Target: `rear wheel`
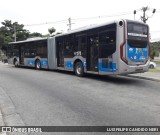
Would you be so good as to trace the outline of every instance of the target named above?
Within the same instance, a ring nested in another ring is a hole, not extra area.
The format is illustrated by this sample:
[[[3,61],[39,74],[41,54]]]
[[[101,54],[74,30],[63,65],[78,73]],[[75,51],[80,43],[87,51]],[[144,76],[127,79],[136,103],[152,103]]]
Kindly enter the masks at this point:
[[[75,74],[79,77],[85,76],[84,75],[84,67],[82,63],[83,62],[77,62],[75,65]]]
[[[37,69],[41,69],[41,65],[40,60],[36,60],[35,67]]]

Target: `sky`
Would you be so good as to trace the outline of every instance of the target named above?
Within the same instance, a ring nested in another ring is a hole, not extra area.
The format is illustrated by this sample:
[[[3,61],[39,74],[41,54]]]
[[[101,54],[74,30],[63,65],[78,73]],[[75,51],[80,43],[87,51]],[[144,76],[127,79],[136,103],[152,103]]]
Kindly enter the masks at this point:
[[[16,21],[20,24],[26,25],[23,27],[31,32],[38,32],[42,34],[48,34],[48,28],[54,27],[56,30],[56,32],[67,32],[69,27],[67,26],[69,17],[71,18],[72,26],[72,30],[75,29],[86,26],[103,23],[104,22],[108,22],[114,20],[125,19],[129,19],[133,20],[134,16],[133,11],[137,9],[137,13],[135,16],[135,20],[141,21],[140,18],[143,14],[142,10],[141,12],[142,7],[148,6],[149,10],[145,14],[152,18],[148,19],[147,23],[150,27],[151,37],[152,40],[159,38],[160,40],[160,8],[158,0],[0,0],[0,22],[3,22],[5,20],[12,20],[12,23]],[[152,17],[152,12],[155,7],[156,12]],[[82,18],[88,18],[86,19],[80,19]]]

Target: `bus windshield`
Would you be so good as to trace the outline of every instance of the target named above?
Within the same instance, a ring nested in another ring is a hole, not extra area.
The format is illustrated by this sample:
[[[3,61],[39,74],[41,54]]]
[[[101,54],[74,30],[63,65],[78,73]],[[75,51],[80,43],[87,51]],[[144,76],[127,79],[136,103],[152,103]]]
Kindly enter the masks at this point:
[[[148,33],[148,29],[147,26],[141,24],[133,23],[128,23],[128,35],[131,36],[147,37]]]
[[[138,23],[128,22],[127,25],[127,32],[128,44],[132,47],[141,48],[145,48],[147,44],[148,40],[148,27],[149,26]]]

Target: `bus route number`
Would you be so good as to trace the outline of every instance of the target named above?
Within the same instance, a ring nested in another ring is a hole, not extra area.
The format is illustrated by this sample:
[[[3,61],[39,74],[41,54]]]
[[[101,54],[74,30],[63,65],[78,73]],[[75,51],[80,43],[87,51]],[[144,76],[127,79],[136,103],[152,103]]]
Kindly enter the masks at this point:
[[[78,51],[73,53],[75,54],[73,55],[77,56],[81,56],[81,51]]]

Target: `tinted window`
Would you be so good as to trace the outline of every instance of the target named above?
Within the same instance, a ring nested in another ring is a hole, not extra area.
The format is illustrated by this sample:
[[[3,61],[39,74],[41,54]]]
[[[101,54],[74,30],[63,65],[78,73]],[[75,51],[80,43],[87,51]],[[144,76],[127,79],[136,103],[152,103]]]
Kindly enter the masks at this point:
[[[24,57],[27,58],[32,58],[36,56],[38,56],[42,58],[46,58],[47,56],[47,41],[36,41],[34,42],[24,43]]]
[[[148,27],[146,25],[135,23],[128,23],[128,35],[132,36],[136,36],[136,34],[142,37],[147,37],[148,35]]]
[[[130,22],[129,21],[127,25],[128,30],[128,34],[127,32],[128,38],[128,43],[131,47],[138,48],[145,48],[147,46],[148,40],[148,26],[142,24]]]
[[[110,30],[103,32],[99,33],[99,47],[100,45],[99,50],[100,58],[105,58],[113,54],[116,50],[116,30],[112,29],[114,30]]]
[[[136,48],[146,48],[147,44],[147,41],[142,41],[132,40],[128,39],[128,43],[131,47]]]
[[[73,57],[73,53],[74,41],[74,35],[69,35],[65,36],[63,40],[64,40],[63,44],[64,42],[64,51],[63,49],[64,53],[64,57],[66,58],[70,58]]]
[[[78,33],[76,36],[76,45],[77,47],[75,49],[75,53],[77,51],[81,51],[81,55],[84,57],[86,57],[87,41],[87,37],[86,33]]]

